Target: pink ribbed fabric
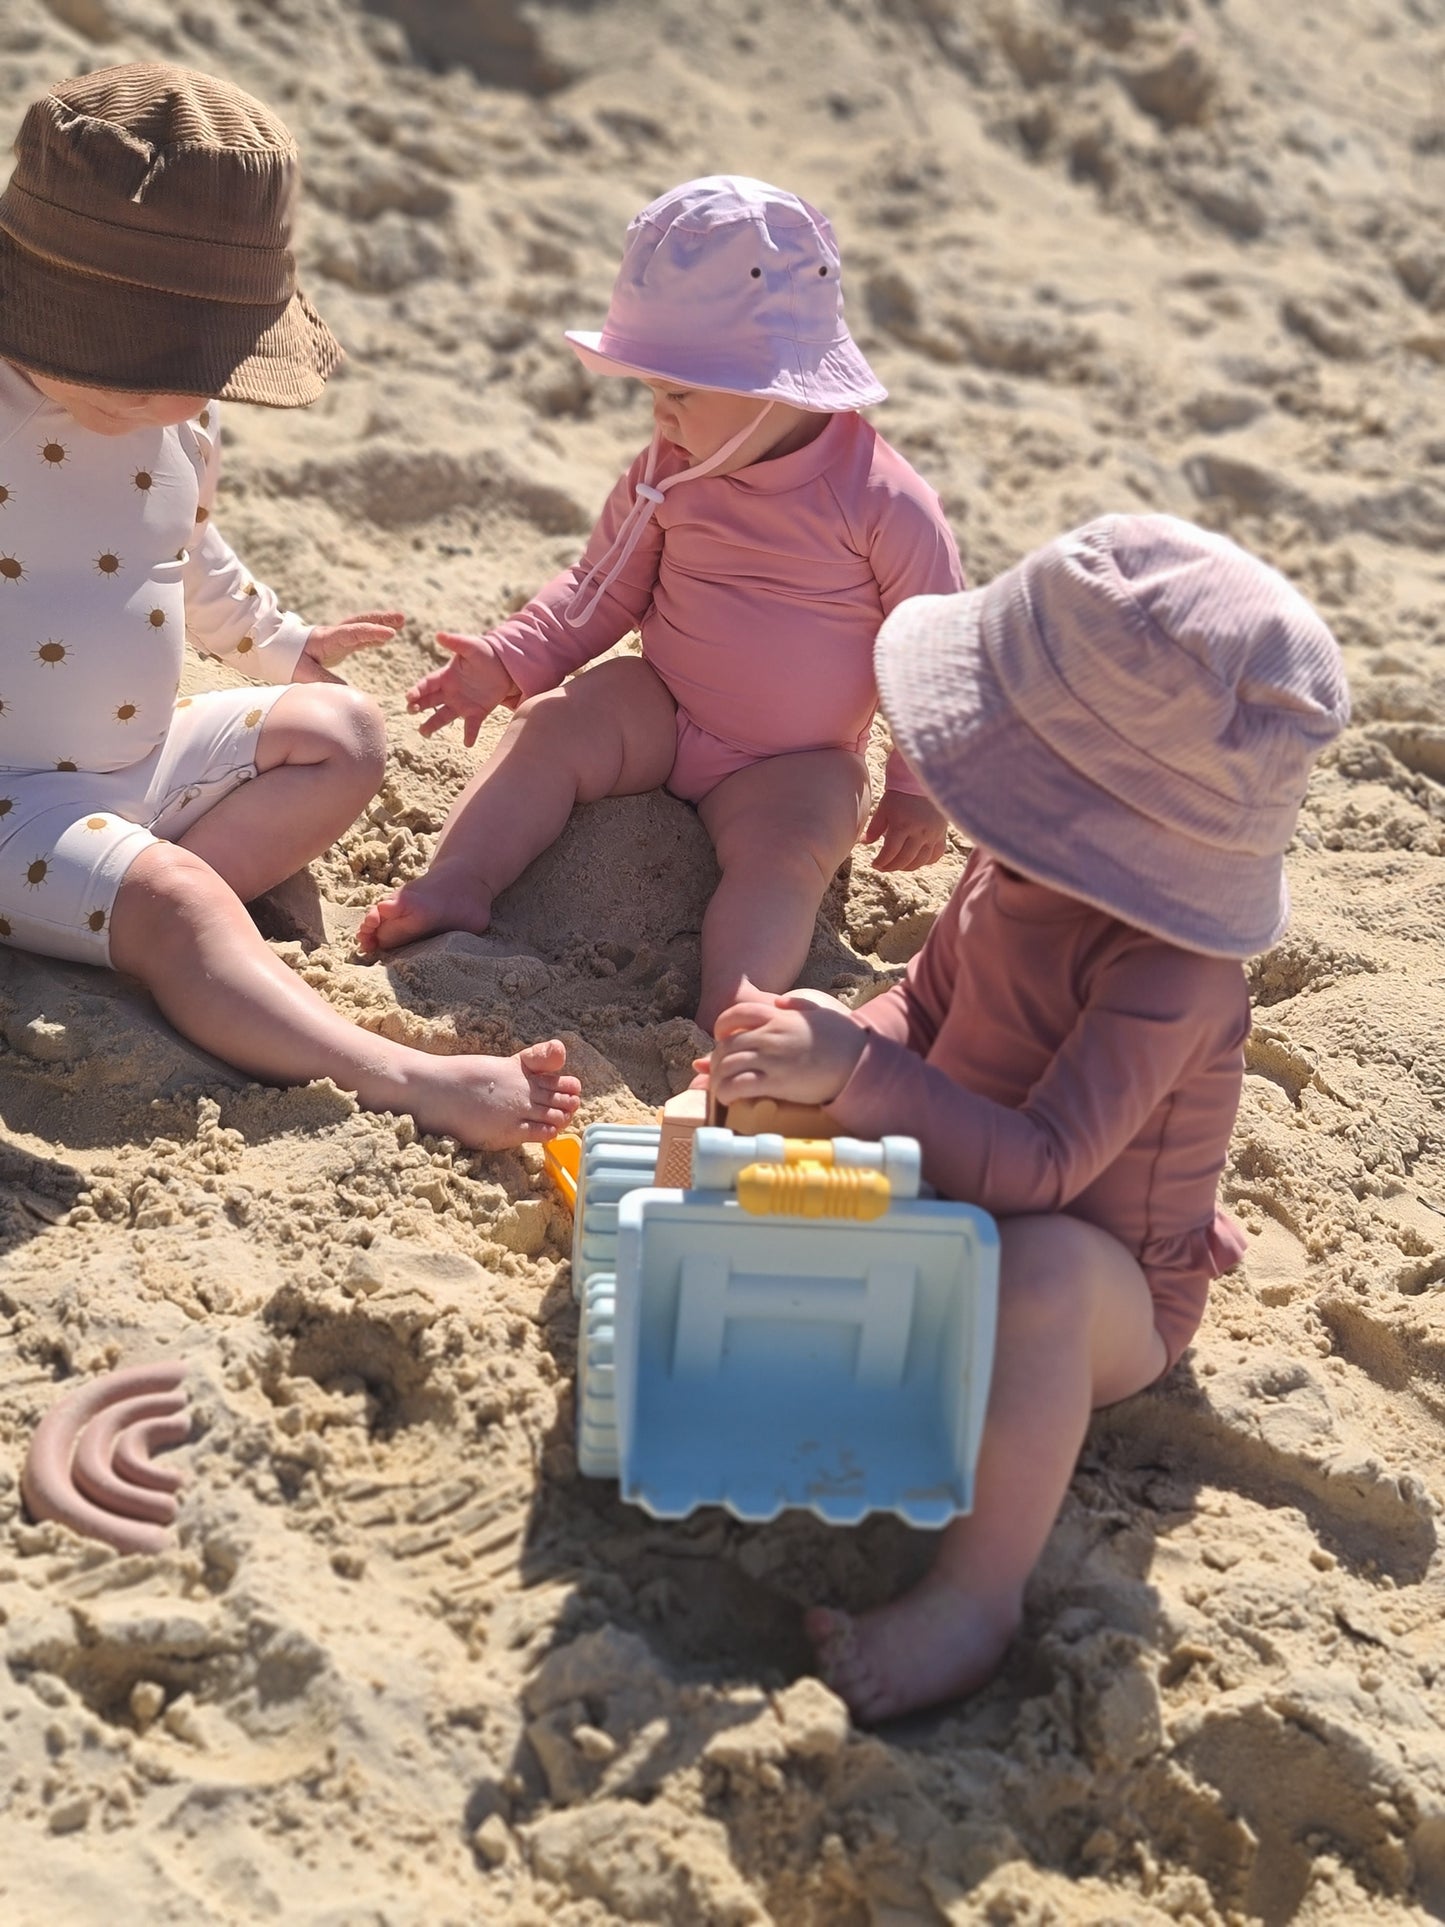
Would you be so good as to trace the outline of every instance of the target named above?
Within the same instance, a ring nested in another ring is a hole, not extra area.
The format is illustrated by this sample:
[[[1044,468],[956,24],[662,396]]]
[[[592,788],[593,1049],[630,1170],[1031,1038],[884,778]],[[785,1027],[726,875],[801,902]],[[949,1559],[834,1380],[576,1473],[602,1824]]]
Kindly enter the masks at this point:
[[[1211,1280],[1243,1256],[1244,1239],[1215,1197],[1240,1094],[1251,1011],[1241,963],[1171,946],[1082,902],[1005,870],[983,851],[975,851],[904,980],[856,1012],[869,1037],[851,1078],[828,1109],[838,1127],[865,1139],[903,1130],[920,1141],[925,1175],[943,1196],[974,1202],[998,1217],[1062,1211],[1107,1230],[1135,1255],[1145,1272],[1171,1364],[1199,1325]]]
[[[767,402],[739,431],[704,460],[660,478],[655,475],[664,444],[661,435],[655,434],[649,447],[644,473],[635,490],[634,502],[611,547],[599,556],[579,585],[565,618],[573,627],[583,625],[592,617],[605,593],[625,567],[642,536],[645,527],[671,487],[712,473],[746,442],[774,405]]]
[[[1212,955],[1246,958],[1278,940],[1289,914],[1283,862],[1313,760],[1349,720],[1348,692],[1338,645],[1316,611],[1282,576],[1226,539],[1170,516],[1105,516],[1050,542],[982,590],[906,601],[882,625],[875,656],[879,688],[896,744],[950,818],[1011,867],[1171,942]]]
[[[567,331],[566,337],[588,369],[605,374],[660,378],[684,386],[749,395],[828,413],[864,408],[887,395],[854,342],[843,316],[840,254],[831,226],[820,212],[794,194],[743,176],[710,176],[683,183],[646,206],[631,222],[608,311],[601,331]]]

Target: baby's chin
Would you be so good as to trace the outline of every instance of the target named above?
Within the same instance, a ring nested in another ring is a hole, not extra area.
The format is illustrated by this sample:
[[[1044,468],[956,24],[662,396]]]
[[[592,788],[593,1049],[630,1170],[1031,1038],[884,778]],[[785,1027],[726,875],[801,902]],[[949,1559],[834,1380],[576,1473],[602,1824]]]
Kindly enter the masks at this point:
[[[73,418],[82,429],[106,437],[118,437],[131,432],[139,424],[106,416],[92,415],[87,411],[82,413],[70,409]]]

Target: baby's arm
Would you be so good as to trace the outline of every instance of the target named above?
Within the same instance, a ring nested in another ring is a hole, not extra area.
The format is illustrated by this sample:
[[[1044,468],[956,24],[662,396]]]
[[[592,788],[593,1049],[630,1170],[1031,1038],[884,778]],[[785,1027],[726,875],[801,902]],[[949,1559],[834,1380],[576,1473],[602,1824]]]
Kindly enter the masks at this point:
[[[1216,961],[1142,942],[1102,972],[1072,1030],[1022,1104],[1015,1108],[975,1095],[936,1066],[880,1035],[868,1038],[848,1082],[828,1105],[839,1127],[864,1138],[902,1130],[919,1138],[926,1175],[943,1195],[968,1200],[1000,1215],[1064,1209],[1123,1151],[1204,1050],[1215,1050],[1236,1037],[1241,1054],[1249,1016],[1242,984]]]
[[[400,611],[367,612],[334,625],[312,626],[294,612],[284,611],[272,590],[252,575],[223,537],[213,516],[220,471],[219,404],[212,400],[203,411],[203,425],[192,428],[200,461],[198,512],[182,573],[188,633],[206,654],[227,659],[249,677],[264,682],[335,680],[328,668],[357,648],[389,641],[405,619]]]
[[[846,1084],[864,1048],[867,1034],[848,1013],[785,995],[760,995],[732,1006],[718,1018],[709,1079],[711,1091],[723,1105],[751,1097],[774,1096],[805,1104],[828,1104]]]
[[[803,990],[780,996],[753,990],[719,1017],[715,1031],[716,1047],[707,1065],[710,1085],[723,1104],[745,1096],[771,1096],[827,1105],[844,1088],[873,1033],[920,1057],[930,1048],[949,1005],[957,943],[956,892],[903,980],[853,1013],[834,1000]]]
[[[759,995],[719,1018],[710,1084],[722,1103],[762,1095],[826,1105],[839,1128],[866,1139],[902,1131],[921,1141],[925,1174],[940,1192],[1002,1214],[1061,1209],[1127,1147],[1202,1048],[1243,1042],[1250,1018],[1239,974],[1218,962],[1143,940],[1103,972],[1072,1031],[1021,1106],[1013,1108],[976,1095],[924,1058],[949,1007],[958,929],[949,906],[903,982],[847,1018]]]
[[[406,695],[409,710],[431,712],[419,727],[426,736],[454,721],[462,721],[467,746],[473,745],[481,722],[499,703],[514,708],[526,697],[557,686],[571,673],[610,648],[640,622],[650,604],[661,552],[662,534],[654,521],[647,525],[627,563],[582,623],[570,621],[579,590],[596,562],[607,553],[631,507],[647,460],[643,451],[616,484],[578,562],[557,575],[519,611],[482,636],[440,631],[437,639],[451,659],[419,681]]]

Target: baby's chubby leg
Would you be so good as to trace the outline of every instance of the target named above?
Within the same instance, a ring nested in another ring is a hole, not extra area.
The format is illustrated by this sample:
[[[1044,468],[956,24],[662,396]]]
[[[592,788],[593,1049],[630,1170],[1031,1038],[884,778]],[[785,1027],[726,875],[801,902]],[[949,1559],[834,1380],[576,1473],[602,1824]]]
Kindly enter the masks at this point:
[[[480,933],[488,927],[494,898],[560,835],[576,803],[660,788],[670,772],[676,752],[676,705],[657,673],[638,657],[620,657],[595,665],[554,690],[530,698],[520,706],[493,754],[463,791],[448,814],[428,871],[374,904],[357,931],[362,951],[388,950],[439,930],[461,929]]]
[[[289,686],[273,705],[256,741],[256,778],[231,791],[177,839],[178,844],[201,858],[245,902],[264,892],[330,847],[375,793],[384,771],[385,723],[373,699],[341,683],[308,683]]]
[[[846,750],[823,750],[772,756],[731,773],[701,800],[698,811],[715,847],[722,878],[704,916],[702,932],[702,985],[697,1022],[710,1033],[719,1015],[752,985],[778,993],[790,989],[807,956],[820,903],[829,883],[855,844],[868,812],[869,788],[864,758]]]
[[[437,1056],[380,1038],[348,1021],[285,965],[261,938],[234,889],[206,862],[187,848],[159,841],[141,850],[126,872],[110,917],[110,958],[115,968],[142,981],[174,1028],[201,1048],[260,1081],[286,1086],[325,1077],[355,1094],[365,1108],[410,1114],[425,1131],[450,1134],[473,1148],[490,1149],[552,1137],[578,1107],[580,1085],[562,1073],[566,1051],[557,1039],[530,1046],[512,1057]]]
[[[806,1618],[824,1675],[862,1720],[878,1721],[966,1694],[984,1683],[996,1668],[1020,1623],[1025,1584],[1043,1550],[1070,1481],[1092,1412],[1151,1384],[1168,1362],[1144,1276],[1134,1258],[1108,1232],[1063,1215],[1021,1217],[1002,1221],[999,1311],[994,1373],[976,1480],[974,1511],[944,1528],[934,1566],[916,1586],[889,1604],[857,1617],[817,1607]]]

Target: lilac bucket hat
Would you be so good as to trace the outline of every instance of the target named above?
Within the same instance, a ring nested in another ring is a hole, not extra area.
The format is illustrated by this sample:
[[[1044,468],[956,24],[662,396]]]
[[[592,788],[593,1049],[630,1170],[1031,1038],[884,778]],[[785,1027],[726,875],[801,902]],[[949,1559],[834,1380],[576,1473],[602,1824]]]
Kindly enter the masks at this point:
[[[840,254],[830,223],[815,208],[791,193],[745,176],[717,175],[685,182],[649,204],[631,222],[606,318],[600,332],[567,330],[566,337],[586,367],[596,373],[668,380],[682,385],[781,401],[802,409],[833,414],[882,402],[886,393],[852,339],[843,316]]]
[[[1018,871],[1186,949],[1239,959],[1264,951],[1283,934],[1289,909],[1283,862],[1313,760],[1349,721],[1348,691],[1338,645],[1317,612],[1279,574],[1223,537],[1163,515],[1112,515],[1056,538],[981,590],[902,602],[879,631],[875,659],[882,701],[897,744],[943,810],[970,836]]]

